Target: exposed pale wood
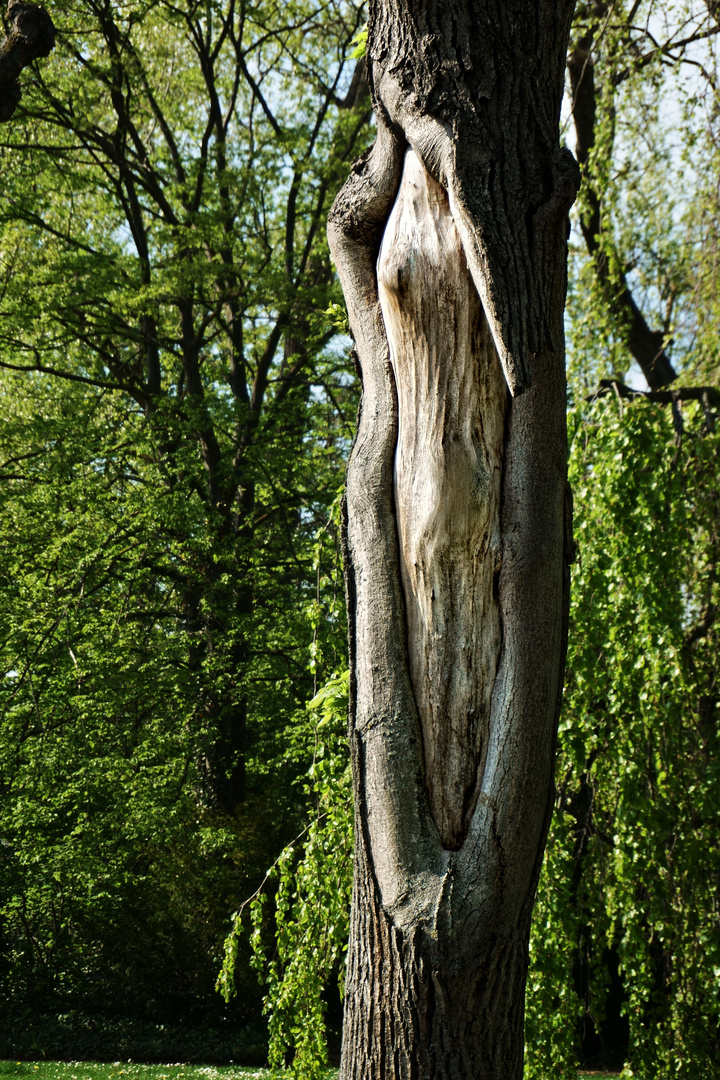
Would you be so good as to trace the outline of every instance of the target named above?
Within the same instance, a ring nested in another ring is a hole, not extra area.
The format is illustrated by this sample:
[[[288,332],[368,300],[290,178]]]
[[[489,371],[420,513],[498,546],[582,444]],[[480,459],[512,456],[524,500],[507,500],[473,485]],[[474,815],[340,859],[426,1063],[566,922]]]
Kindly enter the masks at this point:
[[[444,189],[429,176],[411,149],[406,154],[401,187],[385,232],[378,262],[379,293],[398,395],[398,445],[395,460],[395,501],[406,612],[410,671],[422,728],[426,781],[431,809],[445,848],[460,848],[475,806],[487,743],[491,696],[502,642],[496,588],[500,564],[500,492],[507,390],[489,330],[467,263]]]

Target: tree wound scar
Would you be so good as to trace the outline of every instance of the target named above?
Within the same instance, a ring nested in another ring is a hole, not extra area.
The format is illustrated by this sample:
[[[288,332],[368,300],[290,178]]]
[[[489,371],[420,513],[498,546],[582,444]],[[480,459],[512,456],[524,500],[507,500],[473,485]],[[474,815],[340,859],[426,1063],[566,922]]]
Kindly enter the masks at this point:
[[[501,632],[495,575],[500,559],[500,498],[507,389],[479,296],[471,278],[445,190],[428,175],[412,150],[408,150],[399,192],[384,234],[377,267],[380,299],[397,390],[399,430],[393,474],[402,581],[405,598],[410,672],[423,733],[426,785],[432,813],[445,848],[456,849],[462,845],[478,795],[487,746],[491,696],[499,658]]]

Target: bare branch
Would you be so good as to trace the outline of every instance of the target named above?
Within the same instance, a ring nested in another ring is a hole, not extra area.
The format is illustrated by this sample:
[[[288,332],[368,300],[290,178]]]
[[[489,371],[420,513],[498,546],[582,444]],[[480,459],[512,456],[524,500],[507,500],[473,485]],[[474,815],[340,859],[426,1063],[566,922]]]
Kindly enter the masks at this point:
[[[720,405],[720,390],[714,387],[680,387],[669,390],[656,390],[644,391],[636,390],[615,379],[602,379],[599,383],[598,389],[585,400],[590,402],[612,393],[616,394],[620,398],[631,400],[642,399],[661,404],[671,404],[686,401],[700,401],[706,411],[711,407]]]
[[[37,363],[30,365],[16,365],[0,360],[0,368],[7,370],[48,374],[57,377],[70,381],[77,382],[108,390],[114,390],[124,392],[130,392],[128,387],[115,383],[98,380],[64,371]]]

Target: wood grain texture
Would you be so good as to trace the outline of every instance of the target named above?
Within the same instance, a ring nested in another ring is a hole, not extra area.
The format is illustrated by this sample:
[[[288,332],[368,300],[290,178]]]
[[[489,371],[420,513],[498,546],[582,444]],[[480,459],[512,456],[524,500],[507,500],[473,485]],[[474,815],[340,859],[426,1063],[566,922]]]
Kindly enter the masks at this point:
[[[430,177],[412,150],[407,150],[400,189],[384,235],[378,263],[379,294],[397,388],[399,429],[394,474],[395,503],[406,614],[409,666],[422,729],[426,781],[431,810],[445,848],[460,849],[475,806],[487,743],[491,696],[502,642],[496,584],[500,568],[500,494],[507,391],[488,325],[470,273],[445,190]]]

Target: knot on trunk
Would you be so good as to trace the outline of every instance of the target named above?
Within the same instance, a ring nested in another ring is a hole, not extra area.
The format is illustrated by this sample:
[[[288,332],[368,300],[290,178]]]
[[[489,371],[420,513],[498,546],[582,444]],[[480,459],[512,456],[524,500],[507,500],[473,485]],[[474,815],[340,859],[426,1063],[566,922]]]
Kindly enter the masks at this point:
[[[581,182],[581,172],[577,160],[567,147],[560,147],[557,152],[553,167],[553,189],[549,199],[538,209],[533,225],[536,234],[539,226],[543,228],[551,227],[565,221],[570,209],[576,198]]]

